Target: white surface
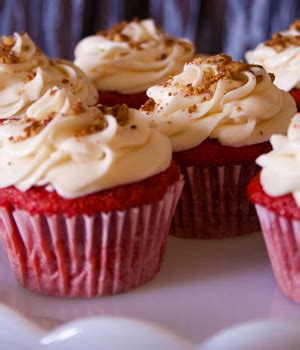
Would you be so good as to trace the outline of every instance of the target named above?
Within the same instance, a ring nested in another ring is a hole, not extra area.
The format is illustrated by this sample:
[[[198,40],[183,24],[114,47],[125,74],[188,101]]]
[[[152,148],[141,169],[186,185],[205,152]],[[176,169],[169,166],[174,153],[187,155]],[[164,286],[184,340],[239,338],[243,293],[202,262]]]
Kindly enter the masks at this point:
[[[300,350],[300,321],[295,321],[265,320],[261,321],[253,322],[237,326],[222,332],[213,337],[199,347],[199,350],[222,350],[226,349],[235,350]]]
[[[266,254],[263,240],[259,234],[218,241],[183,240],[171,238],[169,242],[165,262],[161,271],[155,280],[134,291],[115,296],[88,300],[72,299],[59,299],[40,296],[27,291],[18,286],[7,267],[6,257],[1,256],[0,267],[0,296],[2,302],[25,315],[41,326],[49,329],[63,322],[89,316],[114,316],[131,317],[154,323],[167,329],[192,342],[199,343],[218,332],[235,324],[264,318],[287,319],[300,320],[300,305],[295,304],[287,299],[276,286]]]
[[[299,321],[258,321],[245,324],[228,329],[200,344],[194,344],[158,326],[141,321],[116,317],[102,316],[77,320],[63,325],[51,331],[43,330],[4,305],[0,305],[0,346],[2,350],[81,350],[95,350],[99,349],[112,350],[220,350],[228,349],[233,350],[280,350],[285,349],[298,350],[300,346]]]

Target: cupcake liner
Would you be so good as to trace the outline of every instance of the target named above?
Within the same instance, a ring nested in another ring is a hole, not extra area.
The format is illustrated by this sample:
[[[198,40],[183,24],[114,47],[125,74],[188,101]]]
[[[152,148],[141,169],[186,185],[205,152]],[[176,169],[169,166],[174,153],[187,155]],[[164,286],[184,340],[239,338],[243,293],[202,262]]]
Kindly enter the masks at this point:
[[[248,234],[259,230],[259,223],[256,215],[254,206],[248,201],[246,194],[246,189],[249,181],[258,170],[257,164],[253,163],[248,165],[208,166],[191,166],[189,167],[181,166],[181,171],[184,176],[185,183],[181,197],[177,207],[171,229],[171,235],[183,238],[197,238],[208,239],[223,238]]]
[[[292,300],[300,304],[300,220],[296,220],[284,217],[277,214],[260,205],[255,205],[256,209],[267,248],[274,274],[277,281],[284,294],[285,294]]]
[[[32,215],[23,210],[0,207],[0,232],[12,269],[21,285],[33,291],[49,295],[64,296],[83,296],[87,297],[109,295],[123,292],[136,287],[152,279],[158,271],[162,262],[170,223],[183,186],[182,179],[169,187],[162,200],[150,204],[124,210],[100,213],[90,216],[80,214],[70,217],[63,215]]]

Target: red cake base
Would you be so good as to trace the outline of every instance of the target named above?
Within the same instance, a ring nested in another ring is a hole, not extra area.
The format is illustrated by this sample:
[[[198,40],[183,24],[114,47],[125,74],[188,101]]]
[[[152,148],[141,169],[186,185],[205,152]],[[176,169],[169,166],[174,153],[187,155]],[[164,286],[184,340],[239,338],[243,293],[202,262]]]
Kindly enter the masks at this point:
[[[264,142],[259,144],[241,147],[234,147],[221,145],[218,141],[211,139],[207,139],[200,144],[200,145],[188,150],[174,153],[174,158],[177,162],[186,166],[202,165],[203,166],[216,166],[239,165],[248,165],[255,162],[256,158],[262,154],[270,152],[272,149],[270,142]]]
[[[148,99],[146,92],[125,95],[117,92],[109,91],[100,91],[99,94],[99,103],[110,106],[113,106],[117,104],[127,104],[130,108],[134,108],[139,109]]]
[[[80,214],[92,215],[99,212],[106,212],[126,209],[139,206],[160,200],[163,196],[170,185],[179,179],[180,175],[178,166],[173,162],[170,167],[163,172],[142,181],[131,184],[120,186],[82,197],[71,199],[65,199],[58,195],[55,191],[51,192],[42,187],[34,187],[24,192],[20,191],[13,186],[6,188],[0,189],[0,207],[10,207],[24,210],[33,215],[41,213],[49,215],[58,214],[62,214],[70,216]]]
[[[300,211],[291,195],[287,195],[278,197],[269,197],[263,190],[259,180],[259,175],[257,175],[250,184],[248,188],[248,196],[255,205],[261,226],[274,274],[279,285],[282,290],[289,298],[295,302],[300,303],[300,250],[299,246],[300,224]]]
[[[256,145],[236,148],[227,146],[223,146],[214,140],[206,140],[200,145],[190,150],[175,153],[174,158],[178,161],[185,180],[185,185],[176,211],[171,229],[171,234],[178,237],[207,239],[224,238],[252,233],[259,230],[259,224],[254,207],[248,200],[246,193],[246,189],[250,180],[259,169],[255,164],[255,160],[258,156],[271,150],[269,142]]]
[[[47,196],[42,190],[34,192],[28,199],[29,211],[26,210],[26,195],[13,197],[17,192],[7,192],[6,201],[0,205],[0,235],[14,273],[21,285],[33,291],[47,295],[71,297],[87,297],[109,295],[123,292],[136,287],[152,279],[158,271],[163,259],[166,241],[172,217],[183,187],[183,181],[179,179],[178,168],[174,164],[165,172],[157,175],[159,192],[147,186],[154,181],[154,177],[136,184],[121,186],[117,189],[97,194],[93,201],[62,201],[55,203],[54,193],[50,193],[49,201],[53,206],[44,206],[39,200]],[[95,211],[102,206],[110,211]],[[129,203],[140,204],[128,207]],[[85,208],[77,203],[85,203]],[[127,188],[127,197],[123,194]],[[135,193],[130,195],[130,189]],[[105,198],[111,198],[106,203]],[[94,208],[88,208],[89,203]],[[141,203],[141,199],[148,201]],[[125,203],[118,203],[123,199]],[[98,204],[96,198],[100,199]]]
[[[277,197],[271,197],[265,193],[260,182],[260,174],[257,174],[250,183],[248,187],[248,197],[254,204],[258,204],[274,212],[279,215],[292,219],[300,220],[300,210],[291,194],[281,196]]]
[[[290,91],[288,92],[291,94],[295,101],[297,106],[297,109],[299,112],[300,108],[300,89],[297,89],[295,88]]]

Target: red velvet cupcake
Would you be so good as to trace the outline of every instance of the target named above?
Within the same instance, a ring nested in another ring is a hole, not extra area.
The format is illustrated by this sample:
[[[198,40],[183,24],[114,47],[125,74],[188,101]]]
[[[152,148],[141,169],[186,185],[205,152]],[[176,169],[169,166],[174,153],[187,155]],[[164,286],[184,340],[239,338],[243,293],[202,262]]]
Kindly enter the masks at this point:
[[[151,130],[138,111],[129,109],[125,105],[108,108],[85,107],[77,103],[63,90],[48,93],[28,110],[29,117],[19,121],[11,120],[0,125],[1,146],[0,151],[0,233],[12,268],[19,282],[25,287],[33,291],[53,296],[86,297],[109,295],[123,292],[136,287],[154,278],[162,263],[167,236],[173,213],[182,189],[182,182],[178,168],[171,160],[171,146],[169,140],[155,130]],[[49,110],[45,114],[44,105]]]
[[[274,132],[285,133],[290,120],[296,111],[295,103],[289,94],[277,88],[263,68],[233,61],[226,54],[201,59],[200,57],[186,64],[182,73],[173,77],[164,84],[150,88],[147,92],[150,100],[141,108],[152,126],[169,137],[173,146],[174,158],[179,162],[185,181],[183,192],[174,217],[171,234],[183,238],[222,238],[241,235],[257,231],[259,226],[254,208],[249,202],[246,195],[246,186],[258,169],[255,163],[256,157],[270,150],[269,137]]]
[[[297,20],[291,24],[288,29],[278,33],[274,33],[270,39],[263,43],[260,43],[254,50],[246,52],[245,56],[248,62],[262,65],[267,71],[274,74],[275,76],[274,84],[280,88],[288,92],[292,95],[296,102],[298,111],[300,110],[300,43],[299,39],[300,31],[300,20]]]
[[[191,42],[185,39],[179,39],[168,36],[162,30],[158,29],[152,19],[142,20],[134,20],[128,23],[124,22],[115,25],[109,30],[100,32],[95,35],[87,37],[80,41],[75,49],[75,63],[83,70],[98,89],[99,93],[99,103],[110,105],[125,103],[130,107],[138,108],[147,101],[146,90],[152,85],[157,84],[167,79],[170,75],[180,71],[186,61],[192,58],[194,52],[194,48]]]
[[[273,151],[258,158],[257,163],[262,167],[262,171],[250,183],[248,189],[248,195],[250,199],[255,205],[259,219],[275,277],[282,291],[293,301],[300,303],[300,251],[299,246],[300,224],[300,168],[299,164],[300,146],[300,114],[297,114],[290,125],[287,137],[279,135],[272,136],[271,141],[273,147]]]
[[[4,36],[0,37],[0,69],[1,79],[0,120],[14,118],[21,118],[25,116],[27,108],[37,100],[42,97],[47,90],[53,87],[63,87],[69,91],[79,101],[88,105],[97,105],[98,95],[95,86],[91,83],[80,69],[70,61],[54,59],[50,59],[40,50],[26,33],[15,33],[11,36]]]

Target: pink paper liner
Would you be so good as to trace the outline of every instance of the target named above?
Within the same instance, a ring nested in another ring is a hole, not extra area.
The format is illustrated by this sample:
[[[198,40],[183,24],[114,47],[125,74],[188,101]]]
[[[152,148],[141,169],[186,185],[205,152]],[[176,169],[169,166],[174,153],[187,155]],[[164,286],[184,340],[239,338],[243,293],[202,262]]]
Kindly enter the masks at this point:
[[[150,280],[157,274],[163,259],[166,241],[172,217],[183,187],[183,181],[181,180],[169,187],[162,200],[150,204],[121,211],[113,211],[106,213],[99,213],[93,216],[77,215],[70,217],[62,215],[31,215],[25,211],[0,208],[0,232],[12,269],[21,285],[33,291],[49,295],[75,297],[87,297],[109,295],[123,292],[136,287]]]
[[[184,177],[185,183],[181,197],[177,207],[171,229],[171,235],[182,238],[212,239],[219,238],[224,238],[252,233],[259,230],[259,224],[254,206],[249,202],[246,195],[247,184],[259,169],[254,163],[250,165],[208,166],[191,166],[189,167],[181,166],[181,171]]]
[[[260,205],[256,205],[256,209],[267,248],[274,274],[280,288],[289,298],[295,302],[300,303],[300,220],[289,219],[279,215]]]

